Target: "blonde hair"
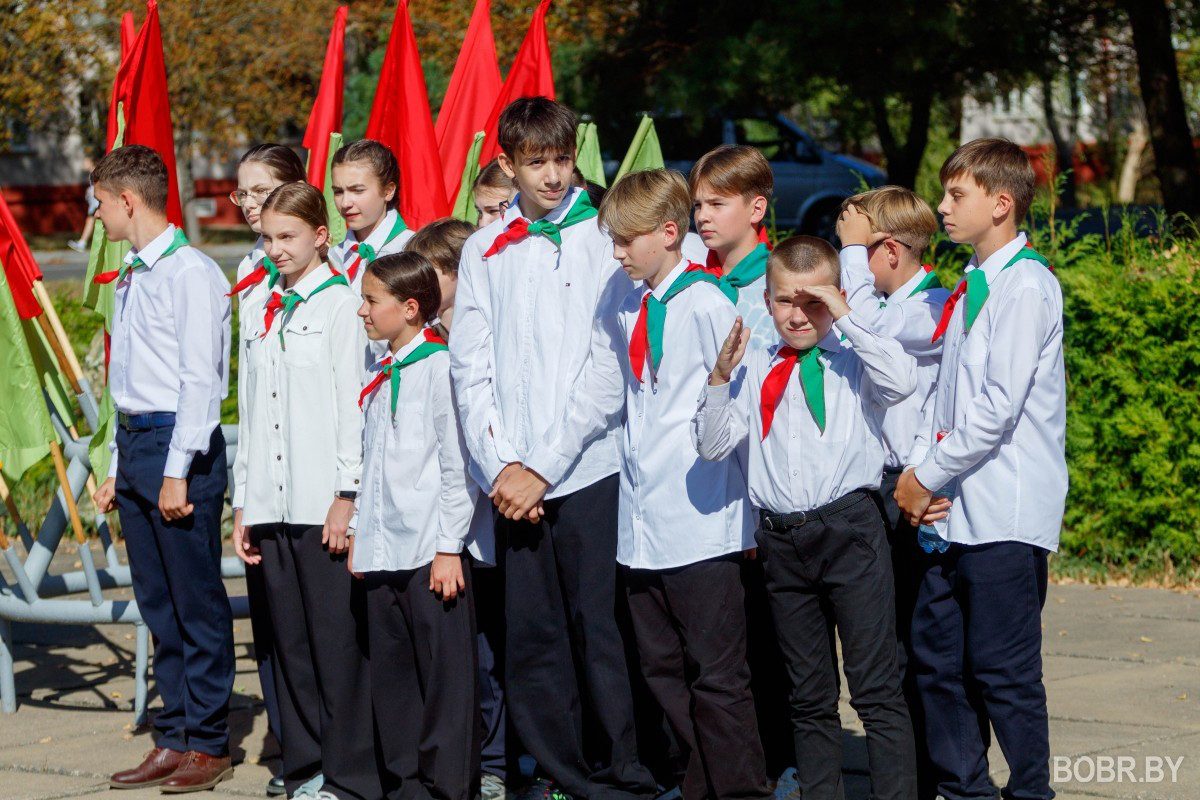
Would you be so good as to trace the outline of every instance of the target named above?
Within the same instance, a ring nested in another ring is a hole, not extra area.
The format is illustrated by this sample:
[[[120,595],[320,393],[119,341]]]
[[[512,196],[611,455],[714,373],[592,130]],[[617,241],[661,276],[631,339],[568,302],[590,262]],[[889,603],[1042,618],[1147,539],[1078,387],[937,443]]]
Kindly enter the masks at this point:
[[[777,244],[768,257],[766,272],[768,284],[773,273],[781,270],[790,273],[803,274],[824,270],[829,278],[829,284],[840,288],[840,265],[837,251],[825,240],[814,236],[798,235],[789,238]]]
[[[687,232],[691,209],[691,199],[686,181],[678,171],[667,169],[653,169],[630,173],[621,178],[606,194],[599,207],[599,223],[618,237],[629,239],[655,231],[667,222],[676,223],[679,243]]]
[[[706,153],[697,161],[691,170],[688,183],[690,192],[694,196],[701,184],[706,184],[717,194],[725,196],[743,196],[747,201],[762,195],[769,203],[773,194],[773,174],[768,161],[757,148],[745,145],[722,144]]]
[[[315,231],[322,227],[328,228],[327,206],[322,192],[304,181],[294,181],[282,184],[274,189],[263,202],[260,213],[264,214],[269,211],[301,220]],[[322,260],[327,258],[329,243],[328,238],[319,248],[319,253]]]
[[[1007,139],[999,138],[983,138],[973,140],[957,148],[945,161],[939,172],[939,179],[943,187],[950,180],[967,174],[991,196],[1005,191],[1012,196],[1014,204],[1014,223],[1019,224],[1025,217],[1032,203],[1036,179],[1034,171],[1028,157],[1020,147]]]
[[[873,231],[886,233],[909,247],[912,255],[918,260],[922,258],[938,228],[937,219],[929,205],[910,190],[899,186],[884,186],[848,197],[842,204],[842,211],[853,204],[870,222]]]

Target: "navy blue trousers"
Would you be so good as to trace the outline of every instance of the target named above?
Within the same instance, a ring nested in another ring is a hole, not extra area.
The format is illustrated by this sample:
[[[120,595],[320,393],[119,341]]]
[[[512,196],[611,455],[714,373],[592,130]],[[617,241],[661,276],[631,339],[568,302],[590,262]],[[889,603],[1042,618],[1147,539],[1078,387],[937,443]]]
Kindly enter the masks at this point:
[[[1049,739],[1046,694],[1042,681],[1041,616],[1047,589],[1047,551],[1018,541],[971,546],[952,544],[945,554],[924,555],[912,627],[912,652],[924,714],[926,742],[936,776],[938,793],[948,800],[995,797],[988,773],[989,724],[994,730],[1011,772],[1002,796],[1015,800],[1047,800],[1055,795],[1049,785]]]
[[[188,498],[195,508],[193,514],[181,520],[165,521],[157,509],[172,426],[143,431],[116,430],[119,455],[116,483],[116,500],[139,609],[154,639],[153,676],[164,706],[154,719],[158,746],[180,751],[193,750],[216,756],[228,755],[228,706],[234,679],[234,659],[231,610],[220,573],[221,543],[220,522],[227,483],[225,443],[220,427],[215,428],[207,453],[194,457],[188,476]]]

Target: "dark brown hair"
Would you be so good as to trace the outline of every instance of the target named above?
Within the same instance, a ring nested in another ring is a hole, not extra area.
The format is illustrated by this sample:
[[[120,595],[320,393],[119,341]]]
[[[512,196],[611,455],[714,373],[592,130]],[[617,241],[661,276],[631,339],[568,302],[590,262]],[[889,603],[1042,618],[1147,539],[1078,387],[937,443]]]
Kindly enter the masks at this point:
[[[730,196],[743,196],[747,201],[762,195],[769,203],[773,194],[773,173],[767,160],[757,148],[745,145],[722,144],[703,155],[694,165],[689,175],[689,190],[694,198],[701,183],[706,184],[719,195]]]
[[[529,156],[549,152],[575,154],[577,121],[575,114],[564,106],[542,96],[519,98],[508,105],[500,115],[498,127],[498,142],[501,148],[510,159],[516,160],[519,155]]]
[[[812,236],[801,235],[788,238],[776,245],[769,255],[767,263],[767,278],[769,283],[772,273],[779,270],[801,274],[824,270],[829,276],[828,283],[836,287],[841,287],[839,258],[837,251],[824,239]]]
[[[331,166],[354,162],[365,162],[376,177],[385,191],[388,184],[392,184],[397,188],[387,206],[390,210],[399,206],[400,178],[398,163],[393,153],[388,147],[377,141],[369,139],[361,139],[351,144],[342,146],[334,155]]]
[[[268,196],[262,205],[261,214],[265,215],[268,211],[299,219],[314,230],[323,227],[328,228],[328,216],[326,203],[322,192],[304,181],[294,181],[277,186]],[[323,260],[327,257],[329,244],[328,239],[320,248],[320,255]]]
[[[383,256],[368,265],[367,271],[382,283],[393,297],[402,303],[410,299],[416,299],[422,322],[427,323],[437,316],[441,301],[441,293],[436,271],[429,259],[417,252],[406,250],[399,253]]]
[[[97,163],[90,176],[94,186],[116,193],[131,191],[141,198],[148,208],[159,213],[165,213],[167,208],[168,186],[168,173],[164,161],[156,151],[144,145],[129,145],[112,150]]]
[[[284,183],[296,181],[303,181],[307,179],[306,171],[302,162],[297,154],[291,148],[275,143],[262,143],[249,148],[239,161],[238,166],[249,163],[262,163],[268,168],[275,179]]]
[[[461,250],[465,241],[476,231],[475,227],[464,221],[449,216],[432,221],[417,231],[406,245],[404,250],[418,253],[424,256],[441,272],[452,275],[457,275]]]
[[[967,174],[991,196],[1005,191],[1012,196],[1014,207],[1014,223],[1019,224],[1025,217],[1032,203],[1035,186],[1035,173],[1027,155],[1019,146],[1004,138],[984,138],[973,140],[957,148],[946,160],[939,172],[939,180],[944,187],[948,181]]]

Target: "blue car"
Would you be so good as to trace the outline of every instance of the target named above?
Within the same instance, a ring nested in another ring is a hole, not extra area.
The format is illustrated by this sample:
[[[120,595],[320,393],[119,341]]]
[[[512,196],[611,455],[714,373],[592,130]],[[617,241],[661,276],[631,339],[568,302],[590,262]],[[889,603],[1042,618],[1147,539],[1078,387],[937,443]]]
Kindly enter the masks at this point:
[[[862,190],[863,185],[873,187],[885,184],[886,175],[881,169],[862,160],[826,151],[804,131],[782,115],[761,114],[737,117],[664,115],[655,116],[655,126],[667,167],[679,170],[687,175],[695,161],[709,149],[723,143],[752,145],[760,149],[770,163],[774,174],[774,207],[776,227],[782,232],[805,233],[833,240],[838,210],[843,199]]]

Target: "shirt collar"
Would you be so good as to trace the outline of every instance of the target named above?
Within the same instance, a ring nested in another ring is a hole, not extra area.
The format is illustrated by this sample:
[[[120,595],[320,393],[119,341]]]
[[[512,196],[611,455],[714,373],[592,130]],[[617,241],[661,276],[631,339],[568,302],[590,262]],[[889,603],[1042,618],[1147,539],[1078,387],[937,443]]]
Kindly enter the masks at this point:
[[[817,342],[817,347],[826,352],[836,352],[844,348],[840,335],[836,327],[831,327],[829,332]],[[773,345],[770,349],[770,356],[769,364],[774,363],[779,357],[779,351],[783,348],[789,346],[785,341],[780,340],[777,344]]]
[[[973,256],[967,266],[966,271],[974,269],[982,269],[988,279],[989,283],[998,275],[1003,268],[1027,243],[1027,238],[1023,232],[1019,232],[1015,238],[1000,248],[981,264],[977,261],[977,256]]]
[[[165,230],[157,236],[141,250],[131,248],[127,253],[124,259],[125,264],[132,264],[135,258],[139,258],[148,269],[152,269],[156,263],[170,246],[174,239],[177,227],[169,223]]]
[[[558,205],[541,219],[557,224],[560,223],[570,210],[582,189],[573,186],[568,191]],[[505,228],[517,219],[523,217],[519,204],[520,196],[519,192],[513,199],[503,215],[504,224]]]
[[[304,277],[292,287],[294,291],[307,299],[314,290],[323,283],[333,277],[332,271],[327,263],[323,263],[310,273]]]
[[[662,281],[658,285],[655,289],[650,292],[656,299],[661,301],[663,297],[675,281],[686,269],[689,263],[686,259],[682,259]],[[643,283],[644,288],[647,285]]]
[[[394,209],[389,209],[379,223],[365,241],[365,244],[368,244],[378,252],[385,244],[389,235],[396,223],[398,212]]]
[[[398,363],[406,357],[422,344],[427,341],[425,332],[426,328],[417,333],[411,340],[393,353],[386,353],[379,359],[380,363],[384,360],[390,357],[394,363]]]
[[[909,297],[915,290],[920,283],[926,278],[928,274],[922,265],[909,280],[895,291],[888,296],[890,300],[900,301]]]

